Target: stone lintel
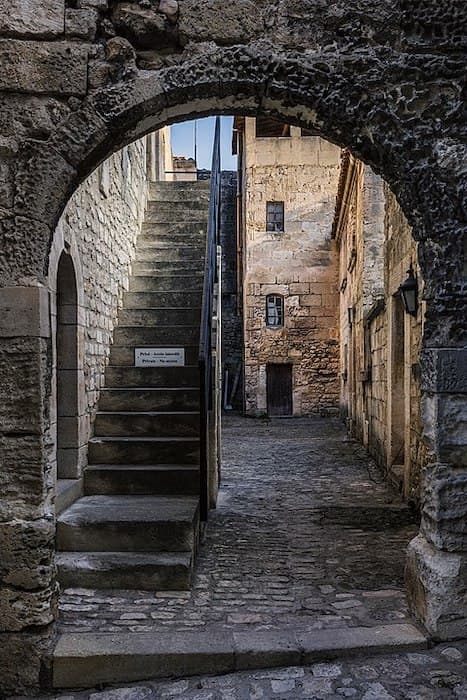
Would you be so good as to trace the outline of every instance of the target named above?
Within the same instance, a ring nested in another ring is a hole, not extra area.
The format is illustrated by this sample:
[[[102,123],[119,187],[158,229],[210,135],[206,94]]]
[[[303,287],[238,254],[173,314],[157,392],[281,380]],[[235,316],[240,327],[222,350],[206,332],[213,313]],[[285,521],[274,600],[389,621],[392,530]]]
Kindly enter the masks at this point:
[[[0,337],[4,338],[25,337],[39,337],[46,338],[50,337],[49,304],[48,290],[44,287],[19,287],[8,287],[0,289]]]

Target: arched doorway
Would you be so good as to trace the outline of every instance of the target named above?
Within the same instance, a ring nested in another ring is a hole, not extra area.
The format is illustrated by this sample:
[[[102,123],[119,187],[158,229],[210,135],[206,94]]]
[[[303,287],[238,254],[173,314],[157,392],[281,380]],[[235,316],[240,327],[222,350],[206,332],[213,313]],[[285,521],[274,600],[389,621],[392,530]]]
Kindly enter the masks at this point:
[[[1,229],[9,248],[2,263],[1,284],[9,288],[44,285],[52,232],[72,191],[106,156],[143,134],[175,121],[213,113],[264,114],[315,131],[337,144],[346,145],[385,178],[399,199],[420,245],[420,260],[426,282],[427,317],[423,347],[424,417],[430,460],[425,475],[425,504],[421,534],[412,548],[410,578],[414,606],[435,635],[448,636],[465,625],[463,582],[465,567],[465,454],[459,441],[459,418],[440,426],[440,416],[456,416],[466,384],[463,371],[465,332],[458,320],[462,302],[463,231],[461,218],[462,174],[459,164],[466,150],[461,141],[462,112],[459,100],[461,76],[466,73],[454,55],[447,61],[435,51],[424,62],[412,51],[401,51],[400,45],[414,47],[413,27],[386,16],[383,45],[373,27],[364,37],[359,26],[356,34],[369,53],[361,52],[361,43],[346,42],[353,29],[342,33],[340,50],[323,38],[320,45],[291,17],[282,30],[271,30],[274,43],[256,41],[257,34],[250,21],[244,33],[177,55],[171,66],[157,60],[138,69],[133,48],[124,40],[108,41],[104,57],[100,43],[94,54],[78,41],[69,46],[84,77],[69,86],[50,85],[50,94],[80,95],[82,99],[71,98],[48,124],[47,139],[35,125],[16,134],[23,145],[13,159],[8,151],[6,159],[14,188],[14,207],[5,210]],[[16,489],[9,499],[14,505],[5,525],[13,538],[18,536],[18,517],[37,533],[50,522],[46,495],[52,466],[43,436],[51,425],[46,401],[50,386],[51,348],[35,347],[34,381],[42,391],[33,426],[25,424],[23,432],[30,436],[29,457],[35,475],[21,490],[20,506]],[[40,627],[34,653],[50,638],[51,629],[42,629],[54,620],[53,543],[49,541],[37,566],[32,565],[37,581],[27,612],[20,606],[5,630],[11,633]],[[299,22],[302,27],[317,27],[312,11]],[[13,480],[17,465],[10,458],[5,469]],[[451,624],[449,614],[457,609],[456,620]],[[16,436],[18,450],[24,450],[20,437]],[[234,12],[245,12],[240,2]],[[50,573],[43,577],[44,561]],[[65,70],[58,59],[61,79]],[[429,32],[424,36],[430,50]]]
[[[57,416],[57,479],[77,479],[80,473],[79,456],[80,441],[79,436],[79,420],[80,416],[79,403],[79,390],[78,373],[79,369],[78,340],[78,301],[76,277],[72,258],[67,252],[63,252],[59,260],[57,274],[57,316],[56,339],[56,357],[57,389],[56,394]]]

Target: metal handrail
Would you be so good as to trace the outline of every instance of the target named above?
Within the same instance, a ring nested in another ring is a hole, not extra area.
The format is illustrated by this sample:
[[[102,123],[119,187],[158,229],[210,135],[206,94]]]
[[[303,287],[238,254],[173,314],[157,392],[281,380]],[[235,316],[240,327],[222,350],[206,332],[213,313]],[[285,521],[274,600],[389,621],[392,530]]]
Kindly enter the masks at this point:
[[[214,388],[212,343],[213,337],[214,295],[217,278],[217,245],[219,241],[221,190],[220,118],[220,117],[216,117],[210,185],[209,215],[207,231],[206,250],[200,332],[199,359],[200,401],[200,519],[207,522],[209,510],[209,473],[210,451],[210,421],[213,408],[213,396]]]

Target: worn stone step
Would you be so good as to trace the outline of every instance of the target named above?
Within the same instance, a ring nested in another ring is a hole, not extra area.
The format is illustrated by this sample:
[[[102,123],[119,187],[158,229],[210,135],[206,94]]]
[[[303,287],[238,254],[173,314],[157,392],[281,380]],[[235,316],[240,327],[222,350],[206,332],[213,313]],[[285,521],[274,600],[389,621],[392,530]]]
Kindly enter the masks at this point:
[[[129,283],[129,292],[150,292],[165,291],[169,292],[182,291],[189,289],[196,289],[201,291],[203,287],[204,272],[191,272],[193,273],[182,275],[184,274],[150,275],[131,275]]]
[[[106,388],[101,391],[99,406],[100,410],[107,411],[148,411],[177,410],[195,410],[199,408],[199,389],[195,387],[175,388],[138,388],[112,389]]]
[[[119,313],[119,323],[123,326],[139,326],[148,327],[172,324],[179,325],[196,325],[198,328],[200,324],[201,308],[178,308],[164,307],[162,308],[130,309],[123,308]]]
[[[198,538],[199,520],[198,499],[193,497],[165,496],[87,496],[78,500],[57,518],[57,547],[58,551],[107,552],[175,552],[180,551],[191,552],[195,550]]]
[[[185,201],[185,199],[209,200],[210,191],[209,182],[207,186],[201,182],[186,182],[184,187],[178,187],[183,183],[164,183],[164,185],[154,184],[149,185],[148,200],[156,202],[165,201],[165,202],[174,201]]]
[[[200,259],[196,260],[163,260],[157,259],[153,261],[146,260],[144,261],[136,261],[132,263],[132,274],[139,275],[159,275],[160,273],[167,274],[190,274],[194,272],[199,273],[204,271],[205,263],[204,259]]]
[[[137,240],[140,240],[141,235],[149,235],[154,238],[164,240],[163,236],[176,237],[187,242],[193,236],[195,240],[206,238],[207,230],[207,220],[203,217],[198,220],[182,221],[175,221],[172,217],[165,221],[153,222],[155,221],[144,220],[141,229],[141,233]]]
[[[202,260],[204,263],[205,253],[205,248],[203,244],[190,243],[177,245],[172,241],[159,241],[154,239],[147,243],[138,241],[135,260],[139,262],[147,261],[151,262],[159,260],[168,261]]]
[[[123,309],[156,308],[168,307],[175,308],[186,308],[201,307],[202,301],[202,293],[201,289],[185,289],[187,290],[175,292],[170,291],[150,292],[125,292],[123,298]]]
[[[178,465],[174,464],[166,465],[162,464],[152,465],[105,465],[89,465],[84,472],[84,491],[86,495],[196,495],[199,491],[199,469],[197,465]]]
[[[106,369],[106,388],[121,388],[119,389],[138,387],[142,389],[156,387],[184,387],[195,388],[199,383],[199,370],[197,366],[172,367],[122,367],[109,365]]]
[[[421,650],[428,648],[427,637],[411,624],[402,623],[369,628],[362,627],[312,631],[302,634],[288,629],[235,631],[212,627],[189,632],[161,631],[154,633],[123,632],[119,633],[68,633],[61,636],[55,649],[53,663],[53,684],[55,688],[91,688],[99,684],[137,682],[159,677],[179,677],[209,674],[223,674],[244,670],[307,665],[321,661],[352,659],[356,657]]]
[[[191,437],[136,437],[123,436],[119,437],[95,437],[90,439],[88,443],[88,456],[90,464],[149,464],[160,463],[199,464],[199,439]]]
[[[142,345],[160,347],[168,345],[181,346],[185,344],[196,344],[199,340],[200,330],[199,325],[169,325],[146,328],[134,326],[125,326],[119,325],[114,331],[114,343],[117,345],[133,345],[139,347]]]
[[[199,209],[188,209],[184,210],[181,206],[179,210],[174,211],[172,207],[162,207],[159,204],[153,207],[149,206],[145,213],[144,224],[185,223],[191,222],[206,227],[208,219],[208,213],[207,208]]]
[[[209,197],[193,197],[191,192],[185,191],[186,197],[179,199],[171,198],[170,200],[163,197],[157,200],[149,199],[146,211],[146,214],[153,212],[157,214],[158,212],[163,211],[172,216],[172,220],[184,220],[186,215],[193,213],[207,213],[209,209]]]
[[[56,483],[55,512],[57,516],[74,502],[81,497],[83,490],[83,479],[62,479],[58,478]]]
[[[110,359],[111,365],[132,366],[135,364],[135,347],[131,345],[126,346],[122,346],[111,346]],[[199,353],[199,344],[197,343],[193,345],[183,345],[185,352],[185,365],[194,365],[198,363]],[[168,349],[172,349],[181,346],[170,346],[168,343],[163,346]],[[144,348],[145,346],[141,345],[137,347]],[[147,346],[148,348],[153,346]]]
[[[163,590],[189,590],[191,583],[193,567],[191,553],[186,552],[164,553],[102,552],[58,552],[56,556],[58,579],[62,587],[79,587],[96,589]]]
[[[189,412],[184,411],[172,412],[104,412],[99,411],[96,416],[94,428],[95,437],[104,436],[134,436],[182,437],[199,437],[199,411]]]

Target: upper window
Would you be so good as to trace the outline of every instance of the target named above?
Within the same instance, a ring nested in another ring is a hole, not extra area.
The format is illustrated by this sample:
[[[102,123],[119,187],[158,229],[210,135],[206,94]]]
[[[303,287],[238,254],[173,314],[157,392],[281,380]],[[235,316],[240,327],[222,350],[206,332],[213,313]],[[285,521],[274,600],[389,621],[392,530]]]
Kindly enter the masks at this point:
[[[270,201],[266,203],[266,231],[284,232],[284,201]]]
[[[263,137],[291,137],[290,126],[275,119],[267,117],[258,117],[256,120],[256,138]]]
[[[312,136],[316,136],[317,134],[316,132],[305,128],[301,128],[301,136],[304,137]]]
[[[284,298],[280,295],[271,294],[266,297],[266,325],[273,328],[282,327],[284,324]]]

